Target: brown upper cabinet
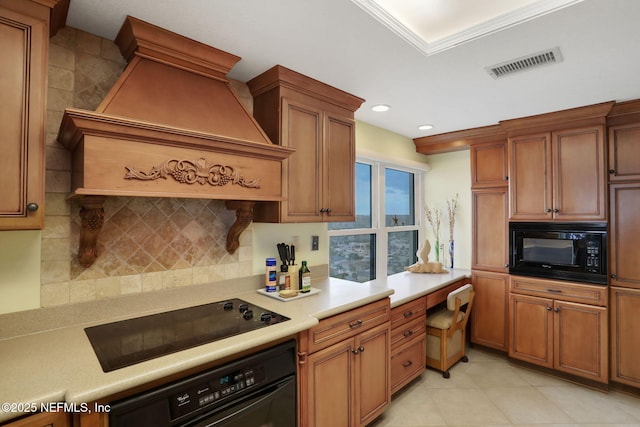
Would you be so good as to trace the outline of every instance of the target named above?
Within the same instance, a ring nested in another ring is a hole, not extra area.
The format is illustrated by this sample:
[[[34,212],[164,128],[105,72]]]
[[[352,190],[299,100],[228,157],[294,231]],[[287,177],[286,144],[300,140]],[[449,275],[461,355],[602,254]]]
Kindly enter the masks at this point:
[[[6,0],[0,2],[0,50],[2,57],[0,64],[0,92],[2,96],[2,107],[0,111],[0,129],[2,129],[2,156],[0,156],[0,168],[3,172],[3,184],[0,190],[0,230],[23,229],[39,229],[43,227],[44,208],[44,134],[45,124],[47,59],[49,28],[49,14],[56,1],[38,1]]]
[[[625,125],[613,126],[609,127],[609,178],[610,182],[634,180],[640,180],[640,122]]]
[[[510,206],[509,219],[513,221],[601,221],[607,219],[605,184],[606,186],[605,116],[611,107],[612,102],[530,118],[501,122],[509,130],[508,149]],[[532,128],[526,129],[526,124]]]
[[[254,220],[262,222],[334,222],[355,220],[355,127],[354,114],[364,100],[281,66],[276,66],[246,83],[254,98],[254,116],[273,142],[297,150],[283,164],[282,181],[283,202],[257,203],[254,212]]]
[[[506,140],[471,145],[470,149],[471,169],[471,181],[472,189],[491,187],[506,187],[508,183],[507,150]]]

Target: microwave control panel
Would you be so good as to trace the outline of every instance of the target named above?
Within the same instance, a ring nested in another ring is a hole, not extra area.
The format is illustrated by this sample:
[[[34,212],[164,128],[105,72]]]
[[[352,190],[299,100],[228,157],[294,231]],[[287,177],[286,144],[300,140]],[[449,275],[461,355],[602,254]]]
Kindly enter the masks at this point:
[[[601,269],[600,254],[600,242],[597,240],[587,240],[586,245],[586,264],[585,262],[586,271],[595,273],[599,273]]]

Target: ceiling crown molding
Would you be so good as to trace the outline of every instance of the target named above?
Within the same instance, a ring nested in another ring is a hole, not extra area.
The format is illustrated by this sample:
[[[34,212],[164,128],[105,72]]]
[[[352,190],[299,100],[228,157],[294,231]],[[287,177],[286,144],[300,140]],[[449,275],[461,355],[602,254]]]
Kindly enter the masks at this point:
[[[374,0],[350,0],[364,10],[408,43],[427,56],[449,49],[462,44],[508,28],[581,2],[584,0],[543,0],[521,8],[512,12],[501,15],[477,25],[430,43],[425,40],[405,25],[397,18],[381,6]]]

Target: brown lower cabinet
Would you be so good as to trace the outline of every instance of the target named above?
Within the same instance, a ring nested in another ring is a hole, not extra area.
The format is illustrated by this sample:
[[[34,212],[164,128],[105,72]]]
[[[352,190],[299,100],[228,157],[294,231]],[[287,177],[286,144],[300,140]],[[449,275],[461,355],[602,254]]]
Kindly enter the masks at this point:
[[[611,287],[610,291],[611,369],[610,376],[612,381],[640,388],[640,365],[638,358],[640,351],[640,323],[637,318],[640,311],[640,289]]]
[[[363,426],[370,423],[383,412],[390,402],[391,396],[390,353],[390,301],[386,299],[320,321],[317,326],[301,333],[299,339],[299,381],[300,425],[308,427]]]
[[[70,427],[71,425],[69,414],[62,412],[53,413],[51,412],[43,412],[28,417],[22,418],[11,423],[5,425],[5,427]]]
[[[608,383],[608,343],[607,298],[605,286],[590,285],[511,276],[511,291],[509,299],[509,333],[510,339],[509,356],[527,362],[573,375],[604,383]]]
[[[470,338],[472,343],[506,352],[508,351],[508,312],[509,278],[508,274],[473,270],[472,275],[472,284],[475,292],[474,305],[471,315],[471,331]]]
[[[426,362],[426,297],[421,297],[392,309],[391,316],[391,392],[395,393],[412,380],[419,376],[425,370]]]

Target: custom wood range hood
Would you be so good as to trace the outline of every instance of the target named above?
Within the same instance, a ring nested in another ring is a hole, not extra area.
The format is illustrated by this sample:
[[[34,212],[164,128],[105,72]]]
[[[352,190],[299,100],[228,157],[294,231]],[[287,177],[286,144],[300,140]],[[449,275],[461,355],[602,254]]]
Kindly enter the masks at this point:
[[[80,264],[88,268],[95,260],[97,238],[104,219],[103,203],[106,196],[124,196],[219,199],[226,200],[227,209],[236,210],[236,221],[227,234],[227,251],[233,253],[237,248],[239,235],[251,223],[253,206],[256,201],[282,201],[281,180],[282,161],[296,150],[273,144],[232,90],[226,75],[241,58],[128,16],[115,41],[129,64],[95,112],[69,108],[65,110],[57,140],[72,152],[71,198],[81,198],[81,230],[79,256]]]

